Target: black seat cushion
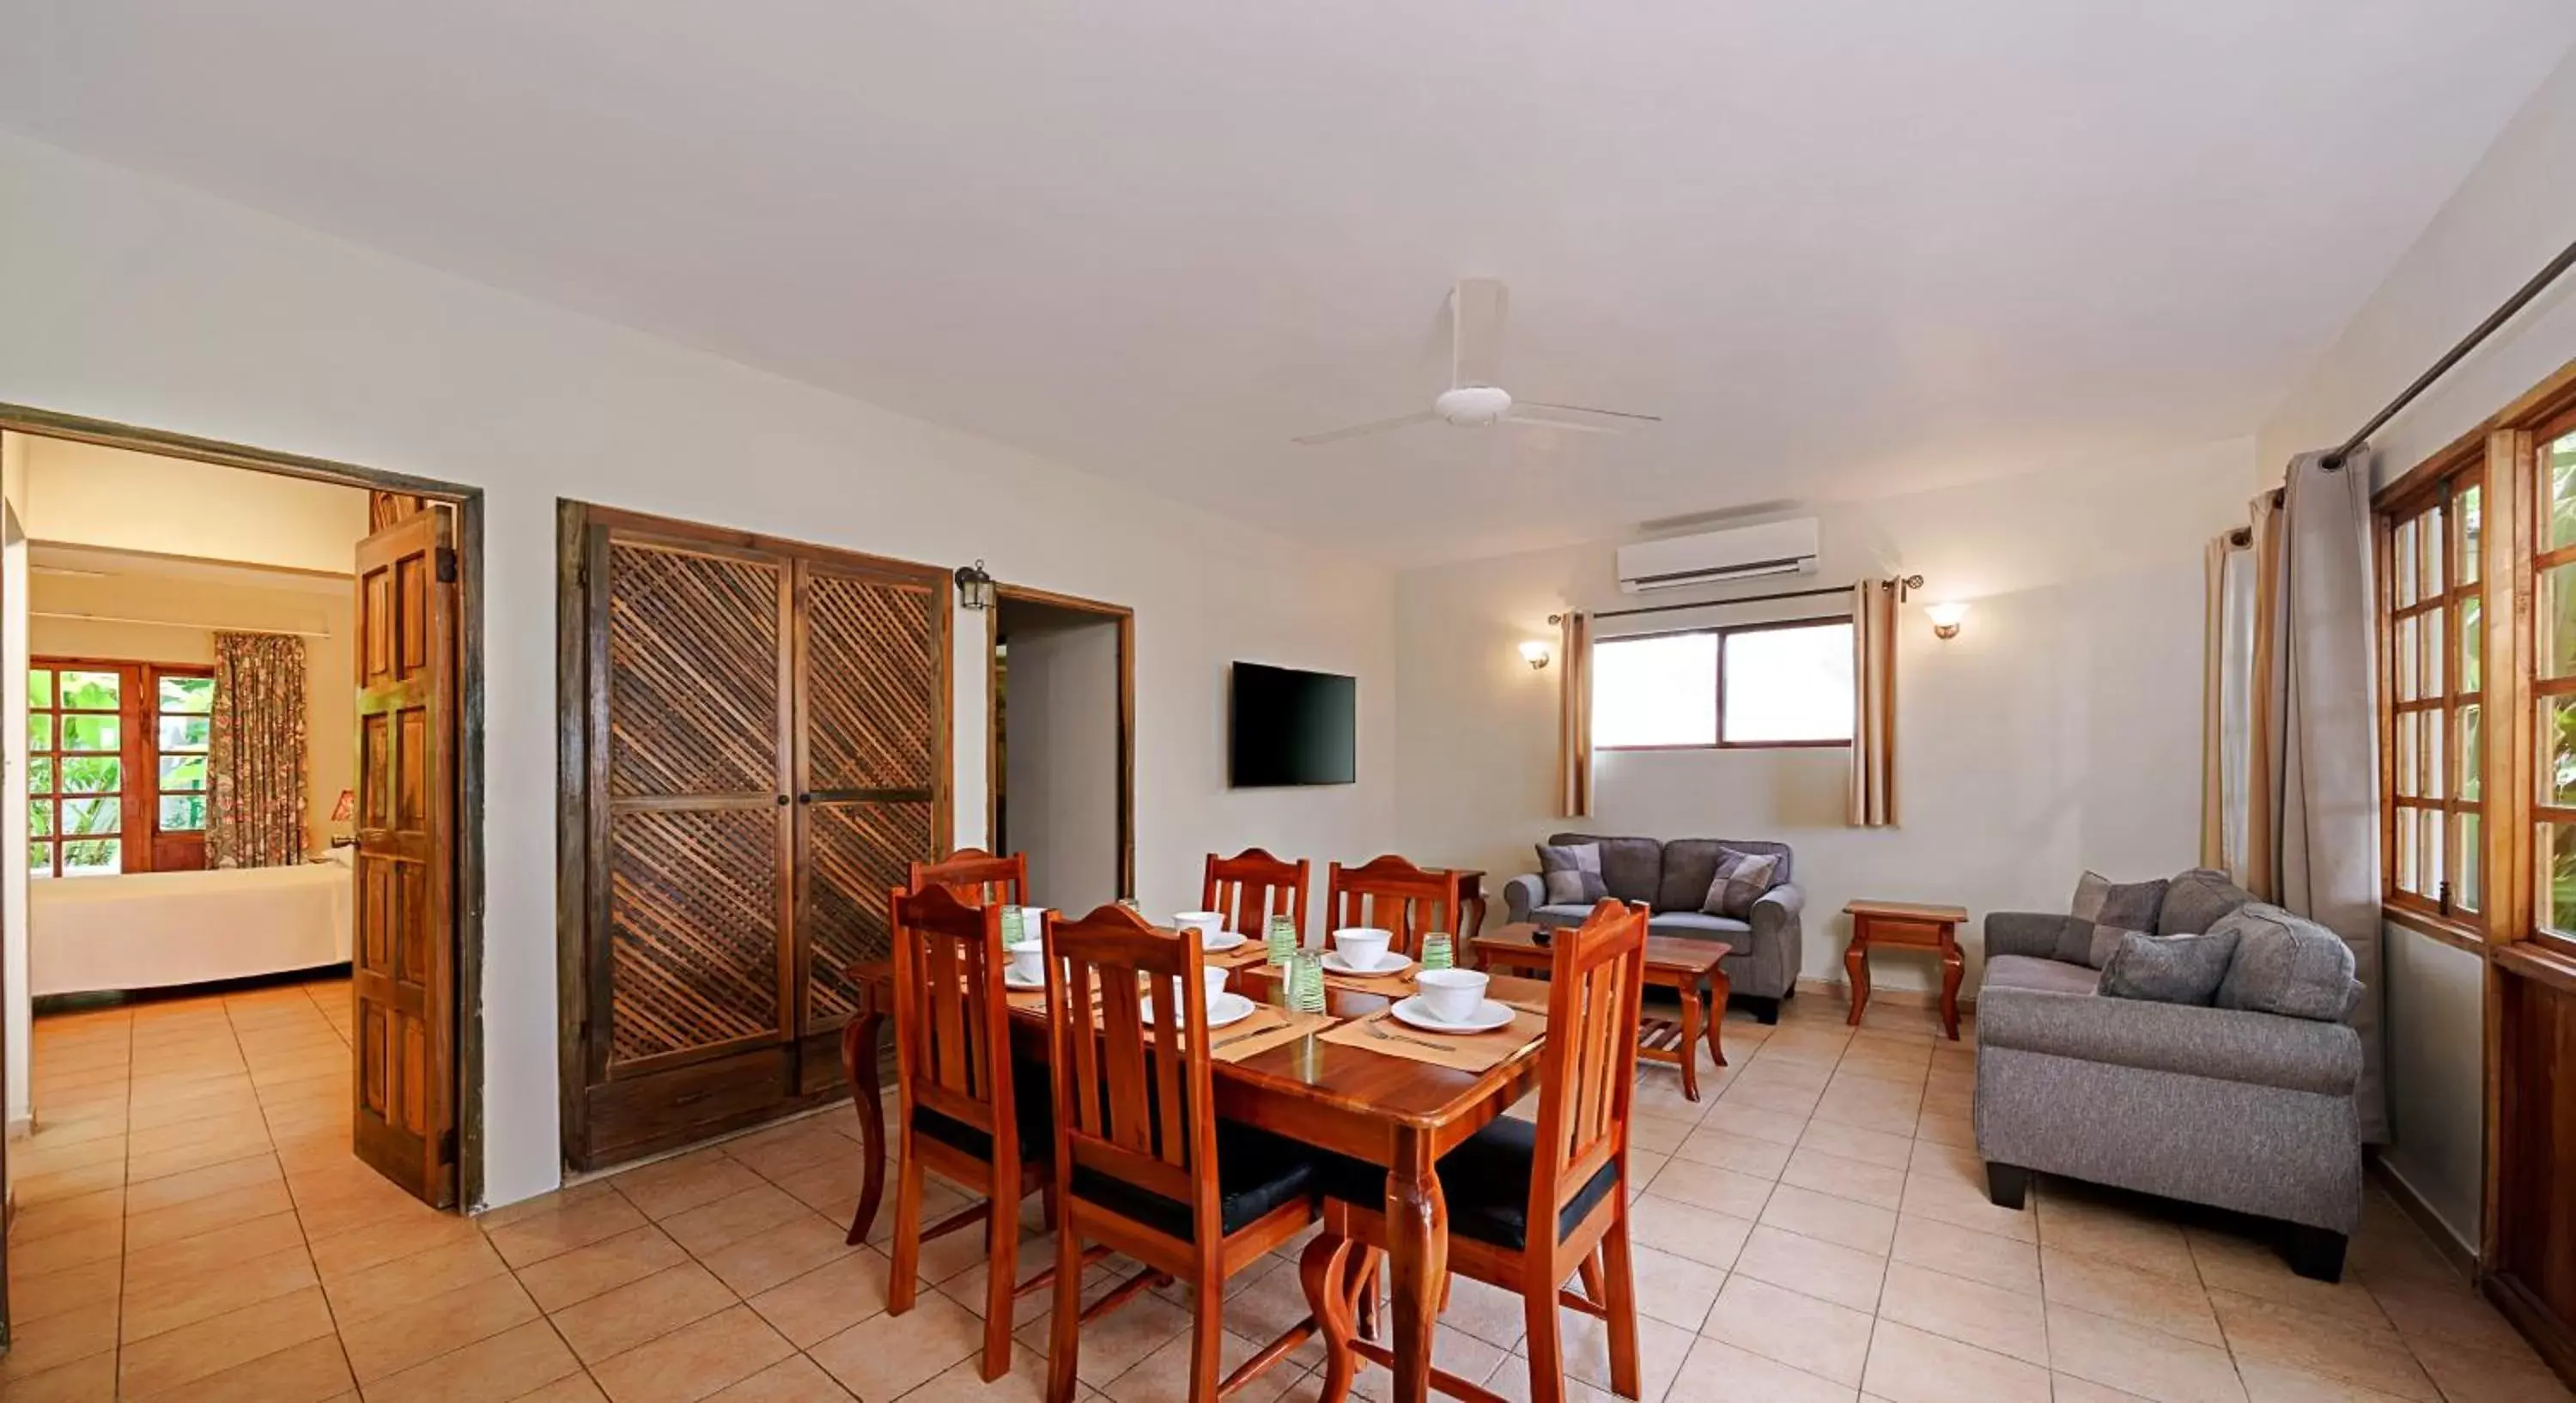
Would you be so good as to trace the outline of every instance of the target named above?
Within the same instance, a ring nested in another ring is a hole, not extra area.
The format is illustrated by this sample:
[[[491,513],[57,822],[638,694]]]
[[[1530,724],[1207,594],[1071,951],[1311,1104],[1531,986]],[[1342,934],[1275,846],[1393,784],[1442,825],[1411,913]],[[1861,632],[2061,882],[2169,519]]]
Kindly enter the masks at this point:
[[[1021,1158],[1027,1162],[1047,1162],[1054,1154],[1050,1068],[1047,1063],[1015,1057],[1012,1062],[1015,1119],[1017,1123]],[[914,1132],[989,1163],[993,1155],[992,1136],[943,1114],[916,1105],[913,1115]]]
[[[1248,1126],[1221,1120],[1216,1131],[1221,1230],[1229,1235],[1313,1190],[1315,1152],[1306,1146]],[[1076,1168],[1072,1191],[1079,1197],[1178,1240],[1195,1241],[1195,1227],[1188,1205],[1089,1169]]]
[[[1528,1120],[1508,1116],[1496,1120],[1442,1157],[1436,1164],[1451,1233],[1509,1250],[1520,1250],[1528,1244],[1527,1208],[1537,1144],[1536,1125]],[[1366,1208],[1383,1211],[1388,1173],[1382,1166],[1329,1154],[1316,1158],[1320,1192]],[[1617,1163],[1606,1163],[1561,1210],[1557,1228],[1560,1241],[1617,1187]]]

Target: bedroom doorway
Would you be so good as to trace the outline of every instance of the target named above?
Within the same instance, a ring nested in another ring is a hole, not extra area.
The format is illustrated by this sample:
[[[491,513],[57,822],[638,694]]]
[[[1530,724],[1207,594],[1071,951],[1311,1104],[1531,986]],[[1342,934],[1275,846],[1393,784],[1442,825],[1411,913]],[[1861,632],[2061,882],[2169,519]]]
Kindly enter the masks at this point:
[[[1133,788],[1133,612],[1125,607],[1000,584],[991,618],[988,826],[993,851],[1026,853],[1032,890],[1046,892],[1067,911],[1087,911],[1134,893]]]
[[[481,694],[480,489],[0,404],[0,491],[26,539],[12,539],[0,631],[8,760],[0,813],[15,848],[0,925],[28,959],[8,966],[8,1089],[17,1200],[95,1190],[101,1144],[123,1140],[126,1185],[147,1169],[181,1176],[326,1175],[334,1187],[448,1208],[480,1200],[481,740],[473,702]],[[202,1076],[205,1088],[154,1087],[154,1095],[205,1103],[202,1118],[164,1111],[106,1134],[111,1089],[141,1105],[147,1077]]]

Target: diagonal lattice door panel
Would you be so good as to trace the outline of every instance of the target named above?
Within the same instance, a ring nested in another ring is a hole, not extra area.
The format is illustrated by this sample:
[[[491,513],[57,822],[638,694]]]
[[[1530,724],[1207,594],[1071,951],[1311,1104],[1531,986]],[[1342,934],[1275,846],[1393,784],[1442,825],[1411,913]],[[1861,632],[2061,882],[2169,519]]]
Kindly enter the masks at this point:
[[[806,853],[810,947],[808,1027],[825,1027],[847,1017],[855,1008],[856,989],[843,972],[853,961],[887,959],[891,954],[887,907],[889,889],[905,884],[908,860],[932,847],[932,805],[927,802],[857,802],[819,806],[809,820]]]
[[[810,569],[804,575],[807,675],[804,717],[810,790],[930,790],[940,749],[936,729],[941,712],[937,684],[944,673],[932,653],[937,639],[929,588]]]
[[[717,810],[646,810],[620,813],[613,819],[611,852],[611,1066],[786,1032],[779,996],[781,947],[778,928],[777,823],[774,810],[737,808]]]
[[[779,563],[682,551],[620,539],[609,544],[608,651],[610,745],[609,788],[613,798],[767,793],[779,788],[780,600],[783,567]]]

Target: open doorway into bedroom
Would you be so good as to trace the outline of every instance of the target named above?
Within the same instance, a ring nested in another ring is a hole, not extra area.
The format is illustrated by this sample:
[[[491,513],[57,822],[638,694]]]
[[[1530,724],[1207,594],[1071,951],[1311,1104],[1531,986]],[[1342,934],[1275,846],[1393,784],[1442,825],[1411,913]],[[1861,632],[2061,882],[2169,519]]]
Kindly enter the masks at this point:
[[[10,532],[0,567],[0,731],[10,755],[0,790],[9,1059],[11,1250],[41,1259],[76,1247],[54,1236],[117,1232],[119,1260],[179,1236],[220,1254],[318,1250],[324,1239],[478,1197],[475,907],[479,741],[464,732],[462,700],[479,677],[474,600],[479,494],[359,469],[0,407],[0,488]]]

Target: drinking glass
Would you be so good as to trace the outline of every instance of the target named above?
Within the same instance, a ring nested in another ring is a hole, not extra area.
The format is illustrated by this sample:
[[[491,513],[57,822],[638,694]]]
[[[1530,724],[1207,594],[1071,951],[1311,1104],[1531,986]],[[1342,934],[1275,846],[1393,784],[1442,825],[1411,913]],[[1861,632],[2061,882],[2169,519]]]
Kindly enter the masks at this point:
[[[1268,922],[1266,946],[1267,963],[1273,966],[1287,966],[1298,945],[1297,935],[1292,918],[1284,915],[1273,915]]]
[[[1319,956],[1313,952],[1300,950],[1293,955],[1288,974],[1290,1009],[1304,1013],[1322,1013],[1325,1005],[1323,977]]]
[[[1427,970],[1447,969],[1454,967],[1454,955],[1451,935],[1434,931],[1425,936],[1421,958],[1422,967]]]

